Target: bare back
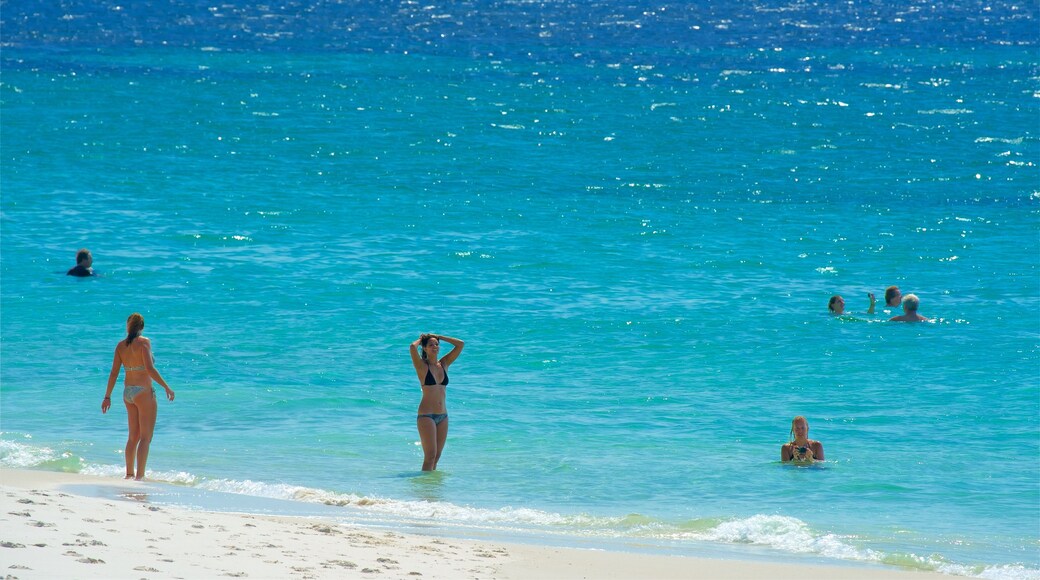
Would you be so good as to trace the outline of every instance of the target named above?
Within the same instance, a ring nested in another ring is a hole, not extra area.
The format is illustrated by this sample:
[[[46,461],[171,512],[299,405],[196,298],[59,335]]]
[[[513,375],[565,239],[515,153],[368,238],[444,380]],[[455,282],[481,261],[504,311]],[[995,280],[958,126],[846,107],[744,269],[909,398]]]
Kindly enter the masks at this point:
[[[124,340],[117,345],[116,351],[124,370],[124,384],[130,386],[137,386],[152,387],[152,382],[149,367],[153,365],[150,341],[144,337],[138,337],[128,346]]]

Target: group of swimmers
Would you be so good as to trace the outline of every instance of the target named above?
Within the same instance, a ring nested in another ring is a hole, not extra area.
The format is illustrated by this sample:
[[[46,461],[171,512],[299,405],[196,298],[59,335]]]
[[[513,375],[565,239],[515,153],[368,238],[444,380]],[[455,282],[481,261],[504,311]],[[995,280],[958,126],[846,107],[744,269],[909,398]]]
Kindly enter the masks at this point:
[[[888,321],[909,322],[932,322],[932,320],[919,314],[918,311],[920,300],[915,294],[902,295],[899,287],[894,285],[887,288],[885,292],[885,301],[886,307],[891,308],[902,306],[903,314],[891,317]],[[841,295],[834,295],[829,299],[828,310],[835,315],[845,315],[845,301]],[[868,293],[869,305],[866,315],[874,315],[875,311],[876,300],[873,293]]]
[[[175,394],[155,367],[150,340],[142,335],[145,320],[140,313],[132,313],[126,321],[126,337],[117,343],[101,409],[104,414],[111,408],[111,397],[121,367],[124,371],[124,387],[122,398],[128,414],[128,437],[125,449],[126,479],[143,479],[157,416],[157,401],[152,381],[158,382],[164,388],[167,399],[173,402]],[[446,405],[446,388],[449,382],[447,371],[463,351],[464,344],[462,340],[438,334],[424,333],[409,345],[409,352],[422,392],[416,422],[424,457],[422,471],[435,471],[446,442],[449,423]],[[781,460],[785,462],[808,463],[824,460],[823,443],[808,438],[809,426],[805,416],[797,416],[792,420],[791,441],[781,446]],[[918,299],[912,293],[902,298],[898,287],[890,286],[885,293],[887,306],[903,305],[904,315],[894,317],[890,320],[917,321],[930,320],[917,314]],[[77,251],[77,265],[68,271],[67,275],[79,277],[95,276],[92,267],[92,256],[87,248]],[[836,314],[844,314],[844,299],[837,295],[831,298],[829,309]],[[453,346],[447,354],[440,356],[440,346],[443,341]],[[873,314],[875,303],[874,294],[868,294],[871,303],[867,314]]]

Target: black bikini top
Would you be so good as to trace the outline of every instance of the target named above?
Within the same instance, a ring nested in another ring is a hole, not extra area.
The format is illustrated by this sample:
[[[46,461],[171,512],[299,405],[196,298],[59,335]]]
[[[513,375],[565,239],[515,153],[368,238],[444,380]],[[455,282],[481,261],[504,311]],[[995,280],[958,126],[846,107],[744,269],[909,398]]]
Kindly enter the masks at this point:
[[[428,364],[428,368],[426,376],[424,381],[424,385],[435,385],[439,384],[436,379],[433,375],[430,369],[433,365]],[[447,387],[449,380],[446,369],[444,369],[444,377],[442,385]]]

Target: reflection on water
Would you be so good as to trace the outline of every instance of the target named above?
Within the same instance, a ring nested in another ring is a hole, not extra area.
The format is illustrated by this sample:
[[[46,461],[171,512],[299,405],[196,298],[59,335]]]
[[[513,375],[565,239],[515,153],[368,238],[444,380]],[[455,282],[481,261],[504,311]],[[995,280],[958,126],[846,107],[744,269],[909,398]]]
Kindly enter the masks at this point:
[[[432,502],[439,502],[443,501],[443,483],[448,476],[442,471],[428,471],[420,474],[411,478],[412,489],[415,496],[419,499]]]
[[[135,501],[147,503],[148,501],[148,494],[144,493],[135,492],[131,493],[120,493],[119,495],[123,498]]]

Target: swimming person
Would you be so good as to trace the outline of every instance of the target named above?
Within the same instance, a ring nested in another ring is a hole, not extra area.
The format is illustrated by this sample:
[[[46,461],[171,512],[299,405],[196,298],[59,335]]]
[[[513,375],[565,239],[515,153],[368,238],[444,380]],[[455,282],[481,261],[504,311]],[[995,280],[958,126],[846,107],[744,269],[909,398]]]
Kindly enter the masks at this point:
[[[885,289],[885,306],[890,308],[899,307],[902,299],[901,291],[898,286],[892,285]]]
[[[77,265],[67,271],[66,275],[78,277],[90,277],[95,275],[91,267],[92,265],[92,256],[89,250],[85,248],[78,250],[76,257]]]
[[[843,297],[840,295],[833,295],[830,299],[828,305],[828,309],[832,314],[839,315],[845,314],[844,308],[845,304]],[[868,293],[869,307],[866,313],[870,315],[874,314],[876,299],[873,293]]]
[[[410,345],[410,355],[422,389],[422,396],[417,415],[417,426],[424,454],[422,471],[431,471],[435,470],[445,444],[449,425],[446,407],[446,388],[449,381],[447,369],[458,357],[464,346],[463,341],[454,338],[433,334],[423,334]],[[454,347],[449,353],[438,359],[441,340],[450,344]]]
[[[790,461],[801,462],[824,461],[824,451],[822,443],[808,438],[809,427],[807,420],[804,416],[797,416],[792,420],[791,437],[791,442],[784,444],[781,449],[781,461],[786,462]]]
[[[914,294],[909,294],[903,297],[902,304],[904,314],[890,318],[890,321],[921,322],[932,322],[932,320],[921,315],[917,312],[919,305],[919,298]]]
[[[149,339],[140,335],[144,327],[144,319],[140,313],[132,313],[127,321],[127,337],[117,344],[105,395],[101,408],[105,414],[111,405],[111,396],[121,366],[125,368],[123,399],[128,415],[129,433],[125,449],[126,479],[143,480],[151,441],[157,417],[157,403],[152,378],[165,389],[168,400],[174,401],[174,394],[155,367]]]

